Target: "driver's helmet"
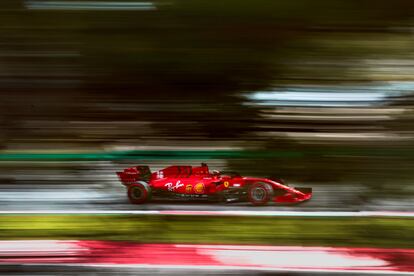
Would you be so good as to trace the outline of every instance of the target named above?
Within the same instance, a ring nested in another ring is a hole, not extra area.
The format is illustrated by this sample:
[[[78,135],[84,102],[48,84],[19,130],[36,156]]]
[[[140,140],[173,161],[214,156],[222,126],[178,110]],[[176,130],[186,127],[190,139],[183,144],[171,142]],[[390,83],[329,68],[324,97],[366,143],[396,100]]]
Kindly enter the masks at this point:
[[[217,176],[221,173],[220,172],[219,170],[212,170],[211,173],[212,175]]]

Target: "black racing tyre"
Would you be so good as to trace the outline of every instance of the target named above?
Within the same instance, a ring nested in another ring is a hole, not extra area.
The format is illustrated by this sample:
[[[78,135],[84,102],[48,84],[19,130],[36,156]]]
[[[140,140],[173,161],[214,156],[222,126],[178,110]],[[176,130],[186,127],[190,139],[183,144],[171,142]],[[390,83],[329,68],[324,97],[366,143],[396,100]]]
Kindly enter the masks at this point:
[[[147,183],[143,181],[139,181],[139,182],[132,184],[128,187],[128,192],[127,192],[130,203],[135,204],[141,204],[145,203],[151,199],[151,188],[148,183]]]
[[[249,186],[247,191],[248,199],[253,205],[258,206],[266,205],[272,198],[273,196],[273,189],[271,185],[266,183],[258,182],[256,182]]]

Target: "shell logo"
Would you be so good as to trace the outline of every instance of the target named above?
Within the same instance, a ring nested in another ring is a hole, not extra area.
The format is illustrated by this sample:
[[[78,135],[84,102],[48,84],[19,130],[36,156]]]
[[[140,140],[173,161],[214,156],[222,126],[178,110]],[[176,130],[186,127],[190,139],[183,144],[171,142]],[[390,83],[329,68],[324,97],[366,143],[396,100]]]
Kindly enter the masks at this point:
[[[223,185],[224,185],[225,188],[228,188],[229,186],[229,181],[224,181]]]
[[[192,185],[187,185],[185,189],[186,191],[186,193],[191,193],[192,191]]]
[[[203,183],[199,183],[195,185],[194,188],[195,193],[199,194],[204,193],[204,190],[205,188]]]

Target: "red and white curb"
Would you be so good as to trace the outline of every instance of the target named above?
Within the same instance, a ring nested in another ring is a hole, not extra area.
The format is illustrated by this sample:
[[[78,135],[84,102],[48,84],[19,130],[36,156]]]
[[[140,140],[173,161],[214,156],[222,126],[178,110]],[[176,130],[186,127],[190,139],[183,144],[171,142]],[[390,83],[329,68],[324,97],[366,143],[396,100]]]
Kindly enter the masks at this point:
[[[300,211],[277,211],[255,210],[225,210],[221,211],[187,210],[73,210],[51,211],[47,210],[43,211],[25,210],[18,210],[14,211],[0,211],[0,215],[5,214],[26,215],[30,214],[35,215],[83,214],[96,215],[94,214],[105,215],[167,215],[190,216],[247,216],[280,217],[395,217],[414,218],[414,212],[381,211]]]
[[[0,241],[0,264],[50,264],[86,266],[144,268],[193,269],[203,269],[226,270],[231,269],[244,270],[330,272],[344,272],[364,274],[376,273],[393,274],[407,274],[414,275],[414,249],[351,248],[279,246],[208,245],[170,244],[144,244],[125,242],[94,241],[29,240],[31,241]]]

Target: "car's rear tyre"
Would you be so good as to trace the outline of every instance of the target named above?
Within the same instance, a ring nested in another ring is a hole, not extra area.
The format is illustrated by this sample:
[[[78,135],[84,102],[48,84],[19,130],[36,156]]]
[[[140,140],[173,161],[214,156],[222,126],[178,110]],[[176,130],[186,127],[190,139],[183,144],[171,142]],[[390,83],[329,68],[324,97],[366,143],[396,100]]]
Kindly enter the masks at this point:
[[[256,182],[249,186],[247,191],[248,199],[253,205],[257,206],[261,206],[265,205],[272,199],[273,195],[273,189],[271,185],[266,183],[258,182]]]
[[[147,183],[143,181],[139,181],[139,182],[132,184],[128,187],[128,192],[127,192],[130,203],[135,204],[141,204],[145,203],[151,199],[151,188],[148,183]]]

